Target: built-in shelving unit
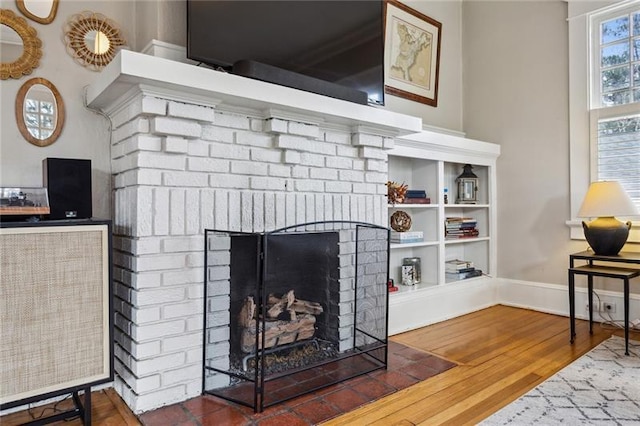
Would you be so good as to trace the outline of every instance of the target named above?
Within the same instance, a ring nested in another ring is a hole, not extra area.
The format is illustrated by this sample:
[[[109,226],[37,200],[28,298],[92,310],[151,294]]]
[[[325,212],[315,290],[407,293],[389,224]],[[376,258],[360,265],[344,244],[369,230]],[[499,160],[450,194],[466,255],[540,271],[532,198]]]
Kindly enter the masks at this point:
[[[496,161],[500,151],[498,145],[431,131],[425,131],[396,139],[396,145],[389,153],[388,178],[392,181],[406,184],[410,190],[425,190],[432,204],[397,204],[388,206],[388,217],[400,209],[411,217],[412,223],[410,231],[423,231],[423,242],[392,243],[390,255],[390,275],[400,290],[390,294],[389,332],[394,334],[467,313],[484,307],[492,288],[492,277],[496,270]],[[475,204],[456,203],[458,194],[456,179],[462,172],[465,164],[470,164],[478,178],[478,198]],[[476,222],[477,236],[452,239],[445,236],[445,220],[449,217],[473,218]],[[448,279],[445,273],[445,262],[454,259],[470,261],[483,272],[482,276],[457,280]],[[409,286],[402,285],[402,260],[409,257],[419,257],[421,262],[421,283]]]

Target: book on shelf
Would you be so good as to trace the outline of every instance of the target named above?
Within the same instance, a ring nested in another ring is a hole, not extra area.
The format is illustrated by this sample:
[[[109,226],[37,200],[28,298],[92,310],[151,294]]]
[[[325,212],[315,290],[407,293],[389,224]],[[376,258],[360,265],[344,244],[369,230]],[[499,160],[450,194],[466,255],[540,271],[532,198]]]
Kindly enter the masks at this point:
[[[468,217],[447,217],[445,220],[445,239],[471,238],[479,236],[479,232],[476,227],[477,223],[476,219]]]
[[[445,225],[448,228],[452,229],[473,228],[477,225],[476,221],[472,222],[446,222]]]
[[[455,227],[454,227],[447,226],[446,225],[445,230],[453,232],[467,232],[472,231],[477,229],[476,226]]]
[[[455,223],[459,222],[463,223],[468,222],[476,222],[476,220],[475,218],[467,217],[446,217],[445,220],[448,223]]]
[[[391,231],[390,242],[393,243],[410,243],[423,242],[424,238],[423,231],[409,231],[401,232]]]
[[[451,231],[446,231],[445,234],[445,239],[454,239],[471,238],[475,238],[479,236],[479,232],[476,228],[471,230]]]
[[[461,272],[461,271],[465,272],[469,270],[474,268],[474,264],[472,261],[468,261],[456,259],[445,261],[445,271],[448,272]]]
[[[417,197],[415,198],[405,198],[402,204],[430,204],[431,202],[430,198],[426,197]]]
[[[422,190],[408,189],[405,194],[405,198],[425,198],[427,197],[426,192],[425,190]]]
[[[464,272],[445,272],[445,278],[449,281],[456,280],[460,280],[481,276],[483,275],[482,271],[478,269],[472,268],[472,270]]]

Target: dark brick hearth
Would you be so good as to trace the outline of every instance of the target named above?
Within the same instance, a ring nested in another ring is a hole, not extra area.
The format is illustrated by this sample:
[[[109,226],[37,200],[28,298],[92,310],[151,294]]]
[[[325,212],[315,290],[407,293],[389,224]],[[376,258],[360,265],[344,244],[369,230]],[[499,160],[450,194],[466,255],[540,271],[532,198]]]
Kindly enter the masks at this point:
[[[313,425],[340,415],[441,373],[455,366],[455,364],[421,351],[389,341],[388,370],[379,370],[329,387],[317,392],[305,395],[267,409],[261,413],[255,414],[251,408],[241,406],[213,396],[202,396],[145,413],[140,418],[145,426],[178,425],[183,426],[194,425],[240,426],[265,425]]]

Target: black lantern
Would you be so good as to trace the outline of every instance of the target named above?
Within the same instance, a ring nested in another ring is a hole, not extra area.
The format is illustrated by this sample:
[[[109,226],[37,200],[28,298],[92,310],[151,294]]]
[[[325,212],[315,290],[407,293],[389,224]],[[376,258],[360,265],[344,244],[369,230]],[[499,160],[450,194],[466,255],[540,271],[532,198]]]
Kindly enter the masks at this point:
[[[458,191],[458,197],[456,203],[461,204],[477,204],[478,177],[472,172],[472,167],[469,163],[463,166],[463,172],[456,180]]]

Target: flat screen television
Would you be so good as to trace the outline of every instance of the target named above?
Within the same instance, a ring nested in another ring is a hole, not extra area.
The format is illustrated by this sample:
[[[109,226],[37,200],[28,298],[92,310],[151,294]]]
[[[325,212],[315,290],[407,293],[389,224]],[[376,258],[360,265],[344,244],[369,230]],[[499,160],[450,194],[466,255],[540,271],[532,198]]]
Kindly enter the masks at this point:
[[[331,0],[327,1],[309,0],[281,0],[187,0],[187,55],[190,59],[237,74],[359,103],[384,105],[383,0]]]

